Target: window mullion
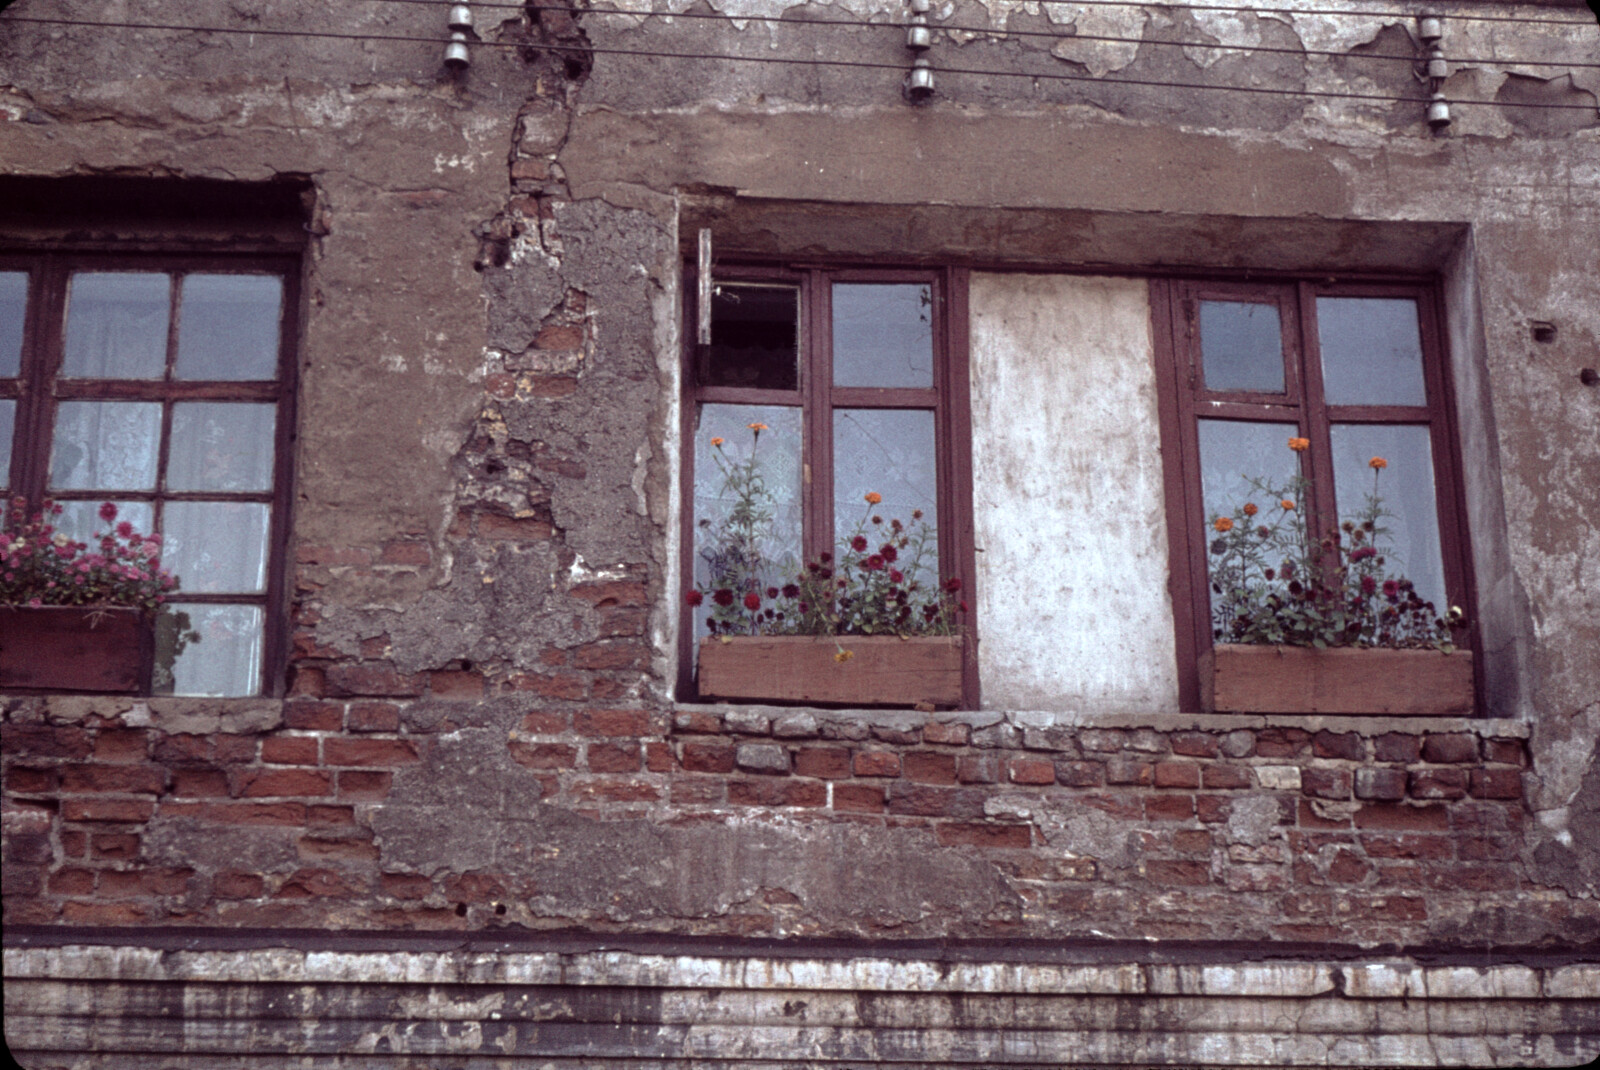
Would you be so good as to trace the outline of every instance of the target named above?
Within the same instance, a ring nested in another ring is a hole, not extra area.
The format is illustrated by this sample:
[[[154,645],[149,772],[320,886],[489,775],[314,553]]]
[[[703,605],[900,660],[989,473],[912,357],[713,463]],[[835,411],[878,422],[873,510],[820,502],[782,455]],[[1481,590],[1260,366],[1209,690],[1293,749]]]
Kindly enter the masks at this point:
[[[1324,392],[1320,347],[1317,330],[1315,293],[1311,283],[1298,283],[1299,365],[1303,392],[1302,433],[1312,443],[1308,455],[1302,458],[1302,473],[1312,479],[1311,496],[1305,516],[1308,536],[1314,539],[1331,530],[1337,530],[1337,510],[1331,441],[1331,432]]]
[[[55,411],[55,379],[60,366],[64,332],[67,268],[63,258],[51,253],[41,258],[39,270],[35,278],[37,289],[30,302],[31,324],[25,335],[23,362],[24,396],[17,415],[22,426],[14,442],[23,452],[23,461],[15,494],[20,494],[36,509],[48,490],[48,476]]]
[[[803,541],[805,556],[810,559],[825,551],[831,551],[834,543],[833,489],[832,336],[832,305],[828,274],[819,268],[805,272],[803,297],[806,307],[801,366],[804,403],[802,418],[804,432]]]

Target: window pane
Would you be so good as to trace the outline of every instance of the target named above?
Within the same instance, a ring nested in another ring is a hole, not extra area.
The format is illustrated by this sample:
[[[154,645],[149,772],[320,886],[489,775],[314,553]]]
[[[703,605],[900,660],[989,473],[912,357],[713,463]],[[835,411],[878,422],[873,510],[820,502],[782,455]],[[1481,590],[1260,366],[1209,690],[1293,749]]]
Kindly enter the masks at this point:
[[[178,577],[182,593],[238,593],[262,591],[265,584],[269,508],[266,504],[230,502],[168,502],[163,518],[164,566]]]
[[[1277,305],[1247,302],[1202,300],[1200,304],[1200,331],[1204,377],[1207,388],[1216,391],[1245,391],[1284,393],[1285,387],[1280,315]]]
[[[896,518],[908,525],[913,522],[913,511],[922,510],[924,523],[934,535],[928,539],[927,554],[922,563],[928,573],[921,582],[937,581],[937,476],[933,412],[926,410],[839,409],[834,411],[834,510],[836,543],[841,545],[859,530],[872,542]],[[864,500],[868,493],[881,495],[881,503],[871,505]],[[881,517],[882,525],[872,524],[873,516]]]
[[[933,357],[932,334],[932,288],[927,284],[839,284],[832,287],[833,347],[833,382],[839,386],[870,387],[931,387]]]
[[[742,590],[778,585],[800,569],[802,550],[800,409],[792,407],[703,404],[695,440],[695,580],[699,583]],[[709,608],[703,606],[696,616],[697,633]],[[747,425],[766,424],[758,435]]]
[[[151,402],[64,401],[58,404],[52,451],[50,484],[55,489],[153,489],[155,485],[162,405]]]
[[[1201,419],[1198,423],[1204,510],[1208,521],[1214,516],[1231,514],[1242,505],[1255,498],[1260,509],[1269,505],[1252,486],[1251,479],[1265,482],[1282,489],[1299,471],[1297,455],[1288,448],[1288,440],[1298,435],[1297,425],[1289,423],[1266,423]]]
[[[77,541],[93,544],[94,535],[108,532],[117,524],[126,521],[142,536],[153,533],[153,507],[150,502],[112,500],[118,511],[115,519],[111,524],[101,520],[99,516],[102,500],[77,500],[58,502],[63,511],[54,520],[56,529]]]
[[[205,696],[231,696],[252,695],[258,692],[264,614],[260,607],[243,605],[175,603],[158,619],[154,689],[159,693]]]
[[[720,285],[715,288],[712,303],[712,345],[701,348],[698,359],[698,377],[701,384],[790,390],[798,388],[798,324],[799,290],[789,286]]]
[[[1417,306],[1413,299],[1346,298],[1324,297],[1317,300],[1318,327],[1326,401],[1331,404],[1425,405],[1426,401]]]
[[[1384,514],[1379,523],[1390,533],[1379,549],[1384,549],[1389,575],[1409,577],[1423,601],[1431,601],[1442,614],[1448,608],[1440,545],[1429,429],[1425,426],[1337,424],[1330,429],[1340,519],[1358,521],[1375,488]],[[1385,459],[1388,466],[1378,471],[1369,466],[1374,456]]]
[[[0,378],[16,377],[19,373],[28,284],[28,274],[24,272],[0,272]]]
[[[271,486],[274,452],[275,406],[268,404],[174,403],[166,487],[178,491],[213,490],[241,492],[268,490]]]
[[[74,378],[158,379],[164,375],[170,301],[170,278],[164,273],[74,273],[70,283],[62,376]]]
[[[180,379],[233,380],[270,380],[277,379],[282,282],[278,276],[254,275],[189,275],[182,280],[179,310],[179,334],[175,376]]]
[[[0,400],[0,488],[9,487],[9,480],[15,422],[16,401],[9,400]]]

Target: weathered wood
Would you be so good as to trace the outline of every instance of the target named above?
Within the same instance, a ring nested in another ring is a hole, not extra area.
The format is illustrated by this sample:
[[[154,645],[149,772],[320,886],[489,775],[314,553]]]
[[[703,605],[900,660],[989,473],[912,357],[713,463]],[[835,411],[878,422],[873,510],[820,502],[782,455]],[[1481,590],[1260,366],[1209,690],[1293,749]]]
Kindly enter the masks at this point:
[[[0,688],[105,693],[137,693],[147,688],[153,636],[146,614],[135,608],[91,608],[68,606],[0,607]]]
[[[1202,708],[1217,712],[1445,715],[1470,715],[1474,708],[1473,663],[1471,651],[1453,651],[1340,648],[1324,649],[1262,645],[1226,644],[1217,646],[1201,658]]]
[[[962,643],[960,637],[713,637],[702,640],[699,650],[699,690],[701,697],[749,701],[787,701],[852,705],[912,706],[922,701],[951,708],[961,702]]]

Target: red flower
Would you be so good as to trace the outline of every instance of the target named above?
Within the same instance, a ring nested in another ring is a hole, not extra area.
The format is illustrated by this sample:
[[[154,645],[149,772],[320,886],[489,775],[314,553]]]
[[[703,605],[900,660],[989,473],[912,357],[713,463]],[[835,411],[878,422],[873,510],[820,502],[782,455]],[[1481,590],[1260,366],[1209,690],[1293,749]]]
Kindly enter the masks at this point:
[[[686,601],[689,606],[694,607],[700,606],[703,602],[703,596],[701,591],[692,589],[686,593]]]
[[[100,507],[98,513],[101,520],[109,523],[115,519],[117,515],[117,508],[115,504],[110,502],[105,502]]]
[[[874,571],[882,569],[885,563],[883,556],[874,553],[863,562],[863,567],[868,570]]]
[[[850,547],[857,552],[864,552],[867,548],[868,543],[865,537],[861,535],[857,535],[851,539]]]
[[[1363,575],[1360,579],[1360,585],[1362,593],[1366,595],[1371,595],[1377,590],[1377,582],[1375,578],[1369,575]]]
[[[769,586],[766,590],[766,597],[769,599],[775,599],[779,596],[779,592],[778,588]]]
[[[889,573],[889,577],[892,583],[899,584],[904,581],[904,574],[898,570],[891,569]]]
[[[730,606],[734,603],[735,597],[733,591],[725,588],[721,588],[716,590],[713,594],[713,601],[719,606],[725,607]]]
[[[743,603],[746,608],[753,611],[759,609],[761,605],[761,600],[760,596],[757,592],[751,591],[744,596]]]
[[[968,611],[968,606],[965,600],[961,600],[958,604],[959,611],[964,613]]]
[[[892,544],[886,543],[880,549],[880,553],[885,561],[892,563],[897,560],[897,551]]]
[[[946,591],[953,594],[960,591],[962,587],[962,581],[956,577],[952,577],[945,581],[943,586]]]
[[[1398,596],[1400,589],[1400,585],[1395,579],[1385,580],[1382,586],[1383,592],[1386,596],[1393,598]]]
[[[783,597],[791,599],[798,597],[800,590],[798,586],[794,584],[786,584],[782,589],[782,593]]]
[[[127,520],[117,524],[115,530],[117,535],[123,538],[129,538],[133,535],[134,531],[132,524]]]

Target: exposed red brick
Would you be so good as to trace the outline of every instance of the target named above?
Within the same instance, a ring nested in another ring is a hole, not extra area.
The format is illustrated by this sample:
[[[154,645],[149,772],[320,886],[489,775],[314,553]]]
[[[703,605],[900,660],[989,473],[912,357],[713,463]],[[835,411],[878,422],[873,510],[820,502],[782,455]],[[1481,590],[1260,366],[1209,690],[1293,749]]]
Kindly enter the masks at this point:
[[[1427,918],[1426,900],[1420,898],[1393,896],[1358,898],[1348,900],[1352,913],[1361,917],[1378,918],[1397,921],[1421,921]]]
[[[1184,794],[1172,795],[1151,795],[1144,800],[1144,813],[1147,820],[1186,820],[1195,815],[1195,801],[1193,796]]]
[[[68,821],[141,822],[148,821],[154,811],[154,802],[149,799],[90,798],[66,799],[62,801],[62,818]]]
[[[94,743],[93,757],[100,762],[145,761],[149,750],[149,732],[144,729],[109,729],[101,729],[97,734]]]
[[[571,745],[550,743],[532,744],[512,740],[508,745],[511,758],[519,764],[531,769],[572,769],[576,767],[577,755],[577,748]]]
[[[1308,799],[1300,799],[1298,806],[1298,814],[1297,823],[1301,828],[1318,829],[1348,829],[1351,825],[1349,818],[1332,818],[1321,816]]]
[[[964,746],[970,742],[970,726],[963,723],[944,723],[929,721],[923,727],[922,735],[924,743]]]
[[[546,326],[539,331],[534,340],[534,347],[543,350],[571,350],[581,348],[583,344],[583,328],[579,326]]]
[[[1172,841],[1174,850],[1180,853],[1198,855],[1209,855],[1212,847],[1212,834],[1204,830],[1179,830],[1173,833]]]
[[[318,760],[319,742],[316,737],[290,736],[274,736],[261,739],[260,757],[262,762],[271,764],[302,765],[316,765]]]
[[[415,744],[408,740],[396,739],[331,737],[323,740],[324,763],[331,766],[395,766],[415,763],[419,760]]]
[[[298,826],[306,823],[306,803],[295,801],[282,801],[269,803],[208,803],[203,810],[205,820],[220,823],[257,826],[279,825]]]
[[[892,813],[909,815],[969,818],[983,817],[983,793],[973,789],[955,789],[915,784],[902,781],[889,785],[888,811]]]
[[[176,797],[195,798],[226,798],[231,794],[229,782],[226,774],[223,770],[214,768],[179,768],[172,771],[171,794]]]
[[[424,679],[421,674],[403,675],[386,662],[363,662],[361,663],[332,665],[326,671],[326,693],[334,696],[413,697],[421,695]]]
[[[795,761],[795,773],[800,776],[828,779],[843,779],[851,776],[851,754],[847,748],[807,747],[797,751]],[[950,759],[952,778],[954,770],[954,758]]]
[[[400,726],[400,708],[394,704],[378,702],[355,702],[350,704],[347,714],[347,726],[349,730],[360,732],[396,732]]]
[[[1356,732],[1338,733],[1327,730],[1317,731],[1312,740],[1314,757],[1362,761],[1366,759],[1366,744],[1362,737]]]
[[[1349,769],[1337,769],[1310,767],[1301,770],[1302,792],[1307,795],[1327,799],[1341,800],[1350,798],[1352,787],[1352,777]]]
[[[426,541],[416,540],[391,540],[384,543],[378,558],[377,564],[425,567],[431,565],[431,547]]]
[[[1394,801],[1404,798],[1407,784],[1407,775],[1404,770],[1392,768],[1374,767],[1357,769],[1354,781],[1355,794],[1358,798],[1375,800]]]
[[[1186,860],[1152,860],[1146,863],[1146,875],[1148,879],[1157,884],[1169,886],[1202,886],[1210,883],[1209,865],[1201,862]]]
[[[1031,844],[1031,826],[1018,824],[993,824],[941,823],[936,826],[936,834],[939,844],[946,846],[964,845],[985,848],[1028,848]]]
[[[87,834],[80,830],[62,830],[59,835],[62,853],[65,857],[74,858],[84,857],[87,853],[88,841]]]
[[[958,780],[962,783],[997,783],[999,774],[999,759],[992,755],[963,755],[958,757],[957,766]]]
[[[343,707],[340,703],[309,701],[293,701],[285,704],[283,711],[284,725],[289,729],[315,731],[337,731],[343,727]]]
[[[321,835],[317,836],[303,836],[296,842],[297,852],[301,860],[311,862],[375,862],[379,856],[378,848],[368,839],[360,836]]]
[[[1098,787],[1104,783],[1104,767],[1102,763],[1093,761],[1058,760],[1055,764],[1055,774],[1057,782],[1067,787]]]
[[[1483,741],[1484,755],[1485,760],[1493,763],[1510,764],[1520,766],[1524,764],[1525,754],[1522,741],[1518,739],[1488,739]]]
[[[886,751],[862,751],[855,755],[853,765],[855,775],[865,777],[898,777],[901,771],[901,762],[898,754]]]
[[[12,764],[5,769],[5,787],[7,792],[14,794],[52,794],[59,788],[60,776],[58,767],[30,767]]]
[[[153,905],[141,902],[114,903],[69,901],[62,906],[62,920],[70,924],[96,926],[126,926],[139,924],[149,920],[155,909]]]
[[[746,780],[742,779],[728,781],[727,794],[729,803],[736,805],[803,807],[822,807],[827,803],[827,785],[820,781],[791,778],[780,780],[767,778]]]
[[[549,521],[538,517],[516,518],[488,512],[479,512],[476,517],[476,533],[480,538],[504,541],[544,541],[553,537],[556,531]]]
[[[1518,855],[1518,839],[1511,837],[1464,837],[1457,840],[1457,857],[1465,861],[1506,861],[1515,860]]]
[[[1448,813],[1443,805],[1368,804],[1354,813],[1355,827],[1366,829],[1390,829],[1404,831],[1443,831],[1449,828]]]
[[[388,771],[369,770],[359,769],[355,770],[345,769],[337,773],[337,795],[341,798],[362,801],[380,801],[387,798],[391,787],[393,774]]]
[[[1137,820],[1143,816],[1143,797],[1133,793],[1115,793],[1113,794],[1086,794],[1073,797],[1075,802],[1101,811],[1118,818]]]
[[[1451,841],[1448,837],[1432,835],[1362,835],[1360,841],[1368,856],[1374,858],[1396,858],[1441,859],[1449,858],[1452,853]]]
[[[1484,864],[1438,863],[1425,866],[1427,885],[1440,891],[1499,892],[1515,891],[1521,882],[1516,868],[1502,864]]]
[[[587,748],[587,767],[593,772],[611,772],[615,773],[638,772],[642,767],[642,756],[638,744],[600,743],[590,743]]]
[[[1011,759],[1007,764],[1007,774],[1010,782],[1022,784],[1053,784],[1055,780],[1054,764],[1050,761],[1038,759]]]
[[[1301,756],[1309,744],[1311,737],[1310,733],[1302,729],[1294,728],[1266,728],[1258,731],[1256,738],[1256,752],[1259,757],[1280,758],[1291,758]]]
[[[1178,788],[1195,789],[1201,787],[1200,767],[1194,763],[1160,762],[1154,766],[1154,785],[1159,788]]]
[[[558,734],[566,732],[570,725],[570,715],[561,711],[538,710],[525,715],[520,723],[520,730],[532,734]]]
[[[58,895],[89,895],[94,891],[96,870],[77,867],[67,867],[54,872],[48,880],[47,888],[50,893]]]
[[[719,779],[698,777],[694,778],[677,778],[672,781],[669,795],[671,803],[681,806],[710,805],[719,805],[726,801],[726,791],[725,782]]]
[[[645,767],[652,772],[672,772],[678,769],[677,759],[671,744],[664,742],[650,742],[645,745]]]
[[[1522,797],[1522,777],[1520,771],[1515,769],[1473,769],[1470,778],[1470,792],[1474,797],[1490,799],[1516,799]]]
[[[152,756],[156,761],[164,763],[176,763],[208,760],[210,756],[210,742],[208,736],[189,734],[164,735],[157,734],[151,750]]]
[[[1408,791],[1413,798],[1424,799],[1456,799],[1465,797],[1468,781],[1468,771],[1463,769],[1414,770],[1409,774]]]
[[[1425,737],[1422,748],[1422,757],[1424,761],[1435,763],[1459,763],[1474,762],[1478,760],[1477,737],[1466,733],[1451,733],[1447,734],[1430,734]]]
[[[434,698],[452,700],[476,700],[484,697],[485,687],[484,678],[480,672],[463,670],[428,672],[428,692]]]
[[[728,773],[734,769],[737,751],[735,747],[708,743],[684,743],[683,748],[682,764],[686,771],[716,773]]]
[[[1212,733],[1193,731],[1174,732],[1170,738],[1171,747],[1174,755],[1211,758],[1217,757],[1219,753],[1219,743],[1217,737]]]
[[[260,897],[264,892],[264,881],[261,875],[242,871],[231,870],[217,873],[212,879],[212,893],[216,898],[231,899],[251,899]]]
[[[675,717],[674,731],[687,734],[722,734],[723,724],[721,718],[714,714],[697,710],[679,712]]]
[[[1397,733],[1386,733],[1375,738],[1373,742],[1374,756],[1378,761],[1404,763],[1410,763],[1418,760],[1421,752],[1421,738],[1415,734]]]
[[[79,728],[7,723],[0,726],[0,745],[6,755],[12,757],[85,759],[92,753],[92,742],[88,732]]]
[[[644,608],[622,607],[601,610],[598,634],[601,638],[634,637],[645,635],[649,612]]]
[[[948,753],[927,751],[910,751],[902,755],[903,776],[913,781],[937,784],[953,784],[957,782],[957,767],[956,756]]]
[[[882,812],[885,808],[884,788],[875,784],[842,784],[834,784],[832,805],[835,810],[857,812]]]
[[[1150,763],[1118,758],[1105,762],[1105,778],[1107,784],[1120,785],[1152,786],[1154,777],[1154,765]]]
[[[340,565],[362,566],[371,564],[373,559],[371,549],[346,545],[333,546],[310,544],[302,544],[296,548],[296,562],[303,564],[317,564],[329,566]]]
[[[574,729],[578,734],[586,736],[636,737],[650,734],[650,716],[647,710],[636,709],[593,709],[577,711],[573,718]]]
[[[433,884],[430,878],[416,874],[392,873],[382,873],[380,879],[380,885],[384,894],[395,898],[415,900],[424,898],[432,892]]]
[[[300,796],[325,796],[333,794],[333,782],[331,774],[323,770],[297,767],[289,767],[246,772],[240,779],[241,796],[250,798]]]
[[[149,895],[172,895],[183,894],[193,873],[191,869],[148,869],[144,870],[101,870],[97,884],[97,894],[107,898],[128,898]]]
[[[218,735],[210,737],[211,753],[214,761],[221,763],[247,763],[256,761],[259,741],[258,737],[241,735]]]
[[[610,670],[641,669],[648,666],[650,647],[636,640],[600,640],[580,647],[574,651],[573,664],[576,668],[594,670]]]
[[[660,797],[660,792],[654,785],[642,781],[617,778],[594,777],[586,780],[575,781],[570,788],[574,798],[620,802],[654,801]]]
[[[318,667],[299,665],[291,669],[290,695],[296,697],[321,697],[326,692],[326,679],[324,670]]]
[[[305,825],[314,828],[328,828],[354,825],[354,807],[347,805],[313,804],[305,808]]]
[[[362,890],[348,878],[331,869],[319,868],[303,868],[294,872],[275,894],[276,898],[344,897],[356,894]]]
[[[96,859],[118,861],[131,861],[138,857],[141,840],[140,835],[133,833],[93,833],[90,842],[92,856]]]
[[[1222,764],[1207,764],[1202,769],[1202,783],[1206,789],[1247,789],[1251,782],[1249,771],[1247,767]]]
[[[1372,871],[1371,865],[1354,852],[1346,849],[1339,849],[1335,854],[1333,861],[1329,865],[1328,878],[1335,883],[1348,884],[1361,883]]]

